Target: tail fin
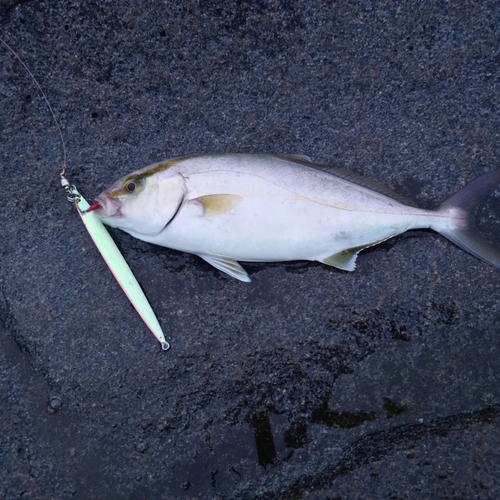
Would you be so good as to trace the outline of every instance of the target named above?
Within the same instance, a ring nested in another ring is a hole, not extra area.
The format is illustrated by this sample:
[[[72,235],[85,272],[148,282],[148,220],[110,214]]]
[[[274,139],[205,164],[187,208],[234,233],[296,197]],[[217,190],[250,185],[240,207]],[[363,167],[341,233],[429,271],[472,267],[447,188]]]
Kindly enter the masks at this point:
[[[500,183],[500,170],[496,171],[484,174],[472,181],[448,199],[439,207],[438,212],[445,211],[461,215],[454,217],[455,223],[453,228],[444,228],[440,227],[438,231],[444,236],[466,251],[500,269],[500,249],[485,239],[478,230],[475,224],[475,214],[479,206],[484,200],[488,196],[493,192]]]

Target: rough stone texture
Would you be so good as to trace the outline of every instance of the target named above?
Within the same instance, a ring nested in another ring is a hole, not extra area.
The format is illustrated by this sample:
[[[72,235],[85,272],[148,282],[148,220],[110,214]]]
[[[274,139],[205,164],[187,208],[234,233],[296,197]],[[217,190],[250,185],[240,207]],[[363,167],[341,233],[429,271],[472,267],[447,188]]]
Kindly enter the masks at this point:
[[[0,346],[0,497],[5,499],[232,498],[250,499],[500,498],[500,274],[432,232],[413,232],[362,253],[355,273],[338,272],[316,263],[247,264],[253,283],[243,284],[226,277],[197,258],[143,243],[113,230],[112,234],[145,289],[173,347],[162,353],[104,265],[59,185],[58,174],[62,160],[59,136],[42,99],[19,62],[2,47],[0,90]],[[0,34],[15,49],[42,85],[61,123],[68,150],[68,176],[89,200],[122,174],[167,157],[202,152],[282,152],[306,154],[318,162],[340,165],[389,184],[424,207],[433,207],[477,175],[498,168],[500,117],[500,9],[497,2],[453,2],[193,1],[1,1]],[[477,221],[483,233],[500,246],[499,191],[482,206]]]

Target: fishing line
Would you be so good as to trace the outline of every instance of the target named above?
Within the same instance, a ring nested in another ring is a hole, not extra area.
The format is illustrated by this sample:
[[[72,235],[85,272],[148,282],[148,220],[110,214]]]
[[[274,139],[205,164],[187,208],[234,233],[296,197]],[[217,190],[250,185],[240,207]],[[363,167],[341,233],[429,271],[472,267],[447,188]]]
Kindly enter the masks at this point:
[[[55,123],[61,140],[63,152],[63,164],[61,174],[65,174],[67,158],[66,146],[61,127],[58,121],[51,105],[45,93],[32,73],[24,62],[16,52],[0,37],[0,41],[6,49],[10,51],[14,56],[22,65],[38,89],[42,96],[50,112]]]
[[[0,36],[0,42],[22,65],[40,92],[48,108],[56,126],[61,140],[63,153],[63,162],[60,174],[61,184],[65,191],[68,201],[74,204],[85,226],[96,246],[115,278],[142,319],[160,343],[163,350],[168,350],[171,346],[165,339],[162,329],[145,295],[128,265],[100,219],[93,211],[99,207],[98,203],[90,206],[74,185],[70,183],[66,176],[67,152],[62,130],[54,111],[44,91],[31,71],[17,53]]]

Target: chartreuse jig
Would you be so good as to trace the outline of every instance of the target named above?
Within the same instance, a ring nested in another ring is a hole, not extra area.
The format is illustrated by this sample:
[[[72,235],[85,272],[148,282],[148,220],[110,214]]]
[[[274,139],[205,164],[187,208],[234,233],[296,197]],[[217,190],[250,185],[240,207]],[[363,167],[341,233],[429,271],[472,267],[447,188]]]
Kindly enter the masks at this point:
[[[95,244],[114,276],[134,307],[150,330],[160,343],[163,350],[167,350],[171,347],[166,340],[160,325],[145,295],[128,265],[100,219],[92,211],[87,212],[89,205],[85,199],[65,176],[66,168],[66,147],[61,128],[49,101],[39,83],[26,65],[19,56],[1,37],[0,42],[7,48],[22,65],[29,75],[42,95],[56,125],[61,139],[64,159],[62,170],[60,174],[61,184],[66,192],[68,200],[74,204],[86,228]]]

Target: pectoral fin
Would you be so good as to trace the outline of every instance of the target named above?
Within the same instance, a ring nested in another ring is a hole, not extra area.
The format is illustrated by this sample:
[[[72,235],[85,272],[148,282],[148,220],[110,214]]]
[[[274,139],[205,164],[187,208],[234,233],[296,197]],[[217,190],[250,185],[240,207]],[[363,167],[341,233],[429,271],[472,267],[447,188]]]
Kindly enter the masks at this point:
[[[241,196],[229,194],[214,194],[212,195],[207,195],[196,198],[190,201],[199,203],[203,208],[205,217],[212,217],[222,215],[229,212],[237,206],[244,199]]]
[[[237,261],[231,258],[222,256],[206,254],[197,254],[204,260],[219,270],[241,281],[246,282],[250,282],[251,280],[245,271]]]

